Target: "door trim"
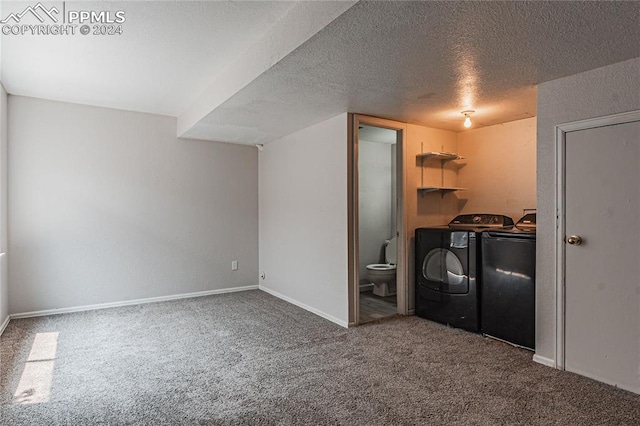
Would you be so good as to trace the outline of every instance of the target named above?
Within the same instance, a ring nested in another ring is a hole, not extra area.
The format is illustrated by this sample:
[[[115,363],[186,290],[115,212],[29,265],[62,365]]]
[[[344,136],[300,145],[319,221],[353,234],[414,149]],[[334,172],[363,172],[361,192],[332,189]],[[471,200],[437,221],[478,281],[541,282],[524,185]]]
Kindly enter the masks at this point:
[[[353,113],[348,113],[347,177],[348,211],[348,300],[349,326],[357,326],[359,322],[359,248],[358,175],[358,133],[360,124],[386,128],[397,132],[397,146],[396,150],[397,162],[396,178],[397,208],[396,226],[398,234],[398,262],[396,272],[397,304],[399,315],[409,315],[408,281],[408,264],[409,242],[406,231],[407,215],[404,205],[406,191],[405,178],[407,125],[401,122]]]
[[[565,370],[565,343],[566,339],[565,332],[565,312],[566,307],[565,294],[565,243],[564,239],[566,226],[565,209],[566,155],[566,134],[571,132],[640,121],[640,110],[639,110],[561,124],[555,127],[556,163],[556,215],[557,221],[555,229],[556,253],[556,288],[555,292],[556,298],[556,338],[554,367],[561,370]]]

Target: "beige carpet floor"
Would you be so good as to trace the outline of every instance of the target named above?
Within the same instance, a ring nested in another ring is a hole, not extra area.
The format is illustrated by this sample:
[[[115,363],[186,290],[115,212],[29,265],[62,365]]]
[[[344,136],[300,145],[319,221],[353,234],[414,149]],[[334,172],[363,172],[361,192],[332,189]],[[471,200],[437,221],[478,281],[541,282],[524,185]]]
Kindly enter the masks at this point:
[[[569,373],[557,371],[531,362],[532,353],[472,334],[413,317],[396,318],[347,330],[258,290],[200,298],[12,321],[0,339],[0,425],[163,425],[168,424],[231,425],[499,425],[503,424],[542,425],[637,425],[640,421],[640,396]]]

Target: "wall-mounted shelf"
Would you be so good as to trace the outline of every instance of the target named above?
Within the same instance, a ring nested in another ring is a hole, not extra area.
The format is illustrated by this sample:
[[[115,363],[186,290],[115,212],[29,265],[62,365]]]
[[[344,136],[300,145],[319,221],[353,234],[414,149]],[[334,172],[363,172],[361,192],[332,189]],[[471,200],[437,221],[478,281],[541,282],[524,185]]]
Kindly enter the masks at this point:
[[[422,159],[437,159],[444,162],[446,161],[459,160],[464,159],[464,157],[458,155],[458,154],[446,152],[427,152],[425,153],[417,154],[417,158]]]
[[[420,182],[421,184],[417,189],[420,194],[438,192],[442,197],[447,193],[468,190],[465,188],[444,186],[444,166],[446,162],[464,159],[465,158],[455,153],[440,151],[438,152],[433,151],[421,153],[416,155],[416,158],[420,160],[421,176]],[[429,160],[432,159],[439,161],[440,171],[440,185],[425,185],[424,178],[424,174],[425,160]]]
[[[467,188],[455,187],[442,187],[426,186],[422,186],[417,188],[419,192],[438,192],[445,193],[459,191],[464,191],[468,190]]]

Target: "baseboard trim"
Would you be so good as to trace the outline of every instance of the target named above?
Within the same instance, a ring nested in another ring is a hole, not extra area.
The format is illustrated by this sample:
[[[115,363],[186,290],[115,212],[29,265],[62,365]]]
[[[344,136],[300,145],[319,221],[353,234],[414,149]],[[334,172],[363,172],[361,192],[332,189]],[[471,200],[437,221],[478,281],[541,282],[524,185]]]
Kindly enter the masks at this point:
[[[8,315],[0,326],[0,336],[2,335],[10,321],[11,317]]]
[[[258,289],[257,285],[212,290],[156,297],[98,304],[64,308],[52,309],[20,313],[10,315],[10,319],[30,318],[35,317],[61,314],[85,311],[103,309],[159,302],[208,296],[212,295],[252,290]]]
[[[328,320],[345,328],[348,328],[348,322],[339,319],[331,315],[325,313],[315,308],[309,306],[296,300],[282,294],[276,291],[264,286],[260,285],[259,289],[278,298],[290,303],[310,312]]]
[[[533,361],[540,364],[553,368],[557,367],[556,366],[555,361],[552,359],[535,354],[533,356]]]

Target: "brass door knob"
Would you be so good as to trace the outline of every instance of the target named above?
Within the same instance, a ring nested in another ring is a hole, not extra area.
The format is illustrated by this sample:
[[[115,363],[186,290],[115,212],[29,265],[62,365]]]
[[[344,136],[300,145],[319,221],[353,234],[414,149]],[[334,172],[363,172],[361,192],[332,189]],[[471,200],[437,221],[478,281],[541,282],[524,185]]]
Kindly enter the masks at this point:
[[[571,235],[566,240],[568,244],[578,246],[582,244],[582,238],[579,236],[575,235]]]

